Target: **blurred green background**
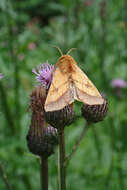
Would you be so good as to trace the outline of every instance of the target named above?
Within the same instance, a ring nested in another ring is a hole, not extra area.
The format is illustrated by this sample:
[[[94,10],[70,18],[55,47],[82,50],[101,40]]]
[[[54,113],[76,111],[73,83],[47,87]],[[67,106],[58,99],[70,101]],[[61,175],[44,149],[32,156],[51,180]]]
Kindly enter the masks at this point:
[[[46,0],[0,0],[0,73],[3,73],[4,77],[0,82],[0,160],[9,182],[13,190],[34,190],[40,189],[40,164],[39,159],[30,153],[27,147],[26,141],[26,137],[30,124],[31,114],[28,110],[29,104],[29,96],[36,83],[35,76],[32,72],[32,68],[36,68],[41,62],[43,63],[48,60],[50,64],[55,64],[60,56],[59,52],[53,47],[55,45],[60,47],[65,54],[71,48],[78,48],[70,54],[75,58],[80,67],[88,76],[93,82],[99,90],[102,93],[107,97],[109,105],[109,111],[106,119],[102,122],[92,125],[84,139],[82,141],[79,148],[73,157],[67,169],[67,190],[85,190],[123,190],[127,189],[127,92],[126,85],[122,88],[112,87],[111,81],[117,78],[127,81],[127,0],[110,1],[102,0]],[[69,153],[84,125],[84,120],[81,116],[80,111],[80,106],[77,102],[75,109],[77,116],[75,122],[69,127],[65,128],[66,138],[66,152]],[[54,155],[49,158],[49,190],[57,190],[56,173],[56,163]],[[0,190],[6,190],[6,187],[0,175]]]

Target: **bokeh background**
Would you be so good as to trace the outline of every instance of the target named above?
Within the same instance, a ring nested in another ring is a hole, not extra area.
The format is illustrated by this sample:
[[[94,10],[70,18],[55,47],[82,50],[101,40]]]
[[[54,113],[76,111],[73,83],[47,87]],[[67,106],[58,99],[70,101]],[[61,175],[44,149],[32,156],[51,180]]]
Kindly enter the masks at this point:
[[[44,63],[48,60],[50,64],[55,64],[60,56],[59,52],[52,46],[59,46],[65,54],[71,48],[78,48],[70,54],[75,58],[80,67],[94,83],[101,93],[107,97],[109,105],[109,111],[107,116],[103,122],[92,125],[87,134],[82,141],[79,148],[73,157],[67,169],[67,190],[85,190],[123,190],[127,189],[127,90],[126,86],[127,76],[127,4],[126,0],[109,1],[103,0],[46,0],[0,0],[0,72],[5,76],[0,82],[0,160],[9,182],[13,190],[34,190],[40,189],[40,163],[39,159],[28,151],[26,140],[26,136],[29,128],[31,116],[31,112],[28,112],[29,104],[29,96],[37,82],[36,83],[35,76],[32,72],[32,68],[36,68],[40,63]],[[84,125],[84,120],[81,116],[80,103],[75,104],[76,119],[73,124],[65,129],[66,137],[66,152],[69,153]],[[49,157],[49,190],[57,190],[56,173],[56,161],[54,156]],[[0,190],[5,190],[7,189],[0,175]]]

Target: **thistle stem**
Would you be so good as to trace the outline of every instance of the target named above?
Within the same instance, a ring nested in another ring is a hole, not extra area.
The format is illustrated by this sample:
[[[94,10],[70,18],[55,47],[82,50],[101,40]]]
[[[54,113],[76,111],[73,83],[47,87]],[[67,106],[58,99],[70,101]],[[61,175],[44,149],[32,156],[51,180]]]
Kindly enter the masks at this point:
[[[102,159],[101,158],[101,154],[102,152],[100,144],[101,146],[101,144],[98,136],[96,130],[97,129],[93,127],[92,130],[93,135],[93,139],[95,146],[95,147],[97,151],[98,156],[98,160]]]
[[[100,61],[100,65],[102,80],[103,89],[108,88],[106,87],[108,86],[104,85],[108,83],[107,79],[108,81],[105,71],[105,67],[104,62],[105,62],[106,46],[107,30],[107,0],[102,0],[100,4],[100,14],[101,24],[101,28],[102,32],[100,38],[100,49],[99,53]]]
[[[59,135],[59,148],[60,156],[59,160],[60,170],[60,190],[66,190],[66,178],[65,163],[64,165],[65,159],[65,148],[64,133],[64,127],[63,129],[59,129],[58,131]]]
[[[77,150],[81,142],[81,141],[86,134],[87,131],[89,127],[89,123],[87,122],[86,121],[86,125],[81,132],[81,133],[77,140],[75,144],[72,148],[72,150],[70,154],[66,157],[65,161],[65,165],[67,165],[67,163],[71,160],[73,155]]]
[[[41,190],[48,190],[48,158],[46,157],[47,158],[43,157],[39,157],[41,158]]]
[[[55,150],[55,155],[56,157],[55,161],[56,160],[57,174],[57,190],[60,190],[60,180],[61,182],[60,173],[60,161],[59,163],[60,157],[59,146],[57,146]]]
[[[1,162],[0,163],[0,172],[4,182],[6,186],[7,190],[11,190],[11,188],[6,175],[4,172],[4,170],[3,170]]]

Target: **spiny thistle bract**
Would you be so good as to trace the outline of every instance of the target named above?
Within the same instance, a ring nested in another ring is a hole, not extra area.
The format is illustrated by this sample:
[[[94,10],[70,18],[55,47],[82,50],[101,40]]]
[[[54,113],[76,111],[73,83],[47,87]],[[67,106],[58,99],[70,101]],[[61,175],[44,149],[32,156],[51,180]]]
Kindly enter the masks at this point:
[[[88,121],[86,122],[92,123],[102,121],[105,117],[107,113],[108,109],[108,104],[106,100],[104,98],[104,103],[100,105],[93,105],[83,104],[81,111],[82,109],[82,116]]]
[[[33,154],[45,157],[51,156],[50,155],[55,152],[54,151],[55,146],[58,144],[58,138],[57,129],[49,125],[47,125],[43,130],[43,124],[39,125],[39,123],[36,125],[35,121],[31,126],[27,136],[27,144],[29,149]]]
[[[60,110],[51,112],[45,112],[45,115],[46,121],[54,127],[57,128],[62,128],[71,124],[74,120],[74,115],[73,104],[71,104],[67,106]]]

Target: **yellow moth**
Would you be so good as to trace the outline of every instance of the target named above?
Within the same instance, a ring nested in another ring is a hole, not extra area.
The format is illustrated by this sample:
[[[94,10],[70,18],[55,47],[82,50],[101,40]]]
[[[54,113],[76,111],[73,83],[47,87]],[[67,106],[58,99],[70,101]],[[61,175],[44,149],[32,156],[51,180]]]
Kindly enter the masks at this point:
[[[75,99],[76,100],[89,105],[94,105],[103,104],[104,100],[96,88],[90,80],[85,74],[78,66],[76,62],[73,58],[72,56],[68,55],[68,52],[66,55],[62,55],[59,59],[53,76],[53,79],[50,86],[47,97],[45,102],[45,106],[44,107],[46,112],[56,111],[62,109],[66,106],[73,103]]]

